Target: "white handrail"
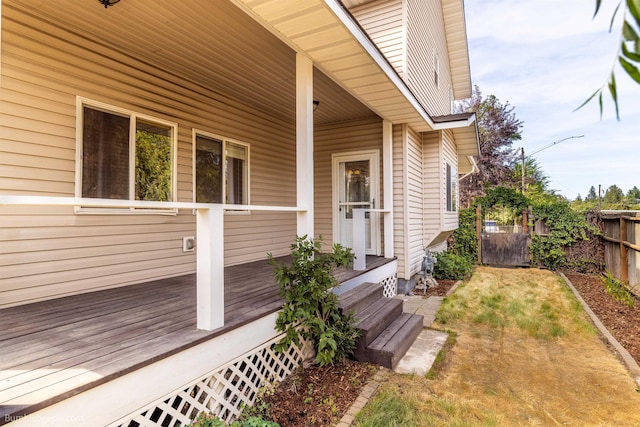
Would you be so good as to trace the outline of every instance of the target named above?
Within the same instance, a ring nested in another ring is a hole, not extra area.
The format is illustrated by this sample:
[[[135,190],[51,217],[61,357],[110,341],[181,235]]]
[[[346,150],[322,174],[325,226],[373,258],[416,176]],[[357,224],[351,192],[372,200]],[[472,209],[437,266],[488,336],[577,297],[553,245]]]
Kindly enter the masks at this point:
[[[306,212],[306,209],[294,206],[247,205],[203,203],[191,202],[173,202],[130,200],[110,199],[88,198],[45,196],[32,196],[0,195],[0,205],[49,206],[77,206],[99,208],[124,208],[169,209],[209,209],[215,206],[221,206],[223,210],[231,211],[235,211],[239,210],[244,211],[274,211],[297,212]]]

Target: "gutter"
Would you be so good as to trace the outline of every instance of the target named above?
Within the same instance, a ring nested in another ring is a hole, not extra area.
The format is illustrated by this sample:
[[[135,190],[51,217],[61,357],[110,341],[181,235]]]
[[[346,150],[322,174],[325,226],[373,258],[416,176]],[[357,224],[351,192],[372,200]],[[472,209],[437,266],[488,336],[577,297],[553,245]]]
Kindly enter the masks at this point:
[[[479,167],[478,169],[477,163],[474,156],[467,156],[467,157],[470,162],[472,166],[472,170],[464,175],[458,179],[458,183],[464,179],[472,174],[479,172]]]

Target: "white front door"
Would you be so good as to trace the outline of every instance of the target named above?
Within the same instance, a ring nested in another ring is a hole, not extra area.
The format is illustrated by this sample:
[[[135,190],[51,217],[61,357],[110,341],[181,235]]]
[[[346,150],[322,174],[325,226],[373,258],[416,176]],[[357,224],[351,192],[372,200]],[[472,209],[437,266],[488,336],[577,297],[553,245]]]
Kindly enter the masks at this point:
[[[333,176],[334,242],[339,243],[347,247],[353,247],[353,208],[376,209],[379,202],[378,188],[379,184],[379,154],[377,150],[364,152],[340,154],[333,155]],[[380,255],[379,228],[379,215],[374,212],[365,212],[365,243],[366,253],[370,255]]]

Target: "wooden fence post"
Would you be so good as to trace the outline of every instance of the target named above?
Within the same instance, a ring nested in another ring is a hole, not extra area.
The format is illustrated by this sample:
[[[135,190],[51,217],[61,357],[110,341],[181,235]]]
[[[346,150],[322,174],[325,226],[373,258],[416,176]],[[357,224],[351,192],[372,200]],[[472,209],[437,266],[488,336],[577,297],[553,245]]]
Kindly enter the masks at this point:
[[[476,205],[476,232],[477,244],[478,264],[482,264],[482,242],[481,238],[482,224],[482,217],[481,213],[482,213],[481,205]]]
[[[528,232],[527,225],[528,227],[528,213],[526,209],[523,209],[522,214],[522,232],[523,234],[527,234]]]
[[[623,282],[629,282],[628,267],[629,262],[628,257],[628,249],[625,243],[628,237],[627,234],[627,222],[623,215],[620,215],[619,224],[619,230],[620,252],[620,280]]]

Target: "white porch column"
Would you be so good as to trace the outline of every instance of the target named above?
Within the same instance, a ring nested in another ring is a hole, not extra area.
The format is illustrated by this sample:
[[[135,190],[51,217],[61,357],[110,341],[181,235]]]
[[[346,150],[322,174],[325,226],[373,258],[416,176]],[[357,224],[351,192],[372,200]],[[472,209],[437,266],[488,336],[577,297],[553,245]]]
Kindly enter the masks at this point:
[[[355,256],[353,264],[353,270],[358,271],[366,270],[366,260],[365,217],[365,209],[352,209],[352,218],[353,230],[352,249]]]
[[[301,236],[306,235],[314,239],[314,173],[313,150],[313,63],[307,56],[298,53],[296,57],[296,152],[297,206],[307,210],[297,214],[297,234]]]
[[[393,193],[394,189],[393,184],[393,140],[392,123],[388,121],[384,120],[382,124],[383,128],[383,150],[382,154],[383,160],[383,195],[384,209],[390,211],[383,214],[384,224],[384,258],[394,258],[394,241],[393,218]]]
[[[221,205],[213,205],[208,209],[197,209],[197,329],[213,330],[224,326],[224,212]]]

